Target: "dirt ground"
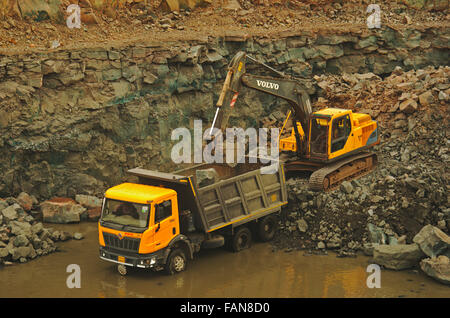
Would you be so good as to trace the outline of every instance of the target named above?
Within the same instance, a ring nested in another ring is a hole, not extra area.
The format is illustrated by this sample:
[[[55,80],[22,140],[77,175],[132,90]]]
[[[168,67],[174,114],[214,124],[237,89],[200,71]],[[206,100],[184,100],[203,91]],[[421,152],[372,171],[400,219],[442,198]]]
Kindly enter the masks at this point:
[[[169,13],[168,14],[159,8],[160,0],[148,2],[147,6],[140,4],[134,4],[120,10],[94,11],[98,24],[82,24],[80,29],[70,29],[64,24],[59,24],[46,20],[39,21],[10,17],[0,20],[0,52],[12,54],[29,51],[46,51],[55,43],[58,48],[79,48],[89,46],[99,46],[130,43],[137,41],[170,41],[196,39],[204,39],[209,36],[215,37],[232,34],[245,34],[259,36],[275,37],[282,32],[308,31],[312,32],[338,32],[346,31],[361,32],[367,28],[366,21],[370,14],[366,12],[369,2],[362,0],[336,1],[297,1],[275,0],[269,5],[259,4],[265,1],[255,1],[241,0],[237,2],[223,0],[214,2],[209,6],[196,8],[192,10]],[[377,1],[381,11],[381,24],[399,29],[413,26],[417,28],[444,26],[449,25],[450,17],[449,10],[435,11],[415,10],[395,1]]]

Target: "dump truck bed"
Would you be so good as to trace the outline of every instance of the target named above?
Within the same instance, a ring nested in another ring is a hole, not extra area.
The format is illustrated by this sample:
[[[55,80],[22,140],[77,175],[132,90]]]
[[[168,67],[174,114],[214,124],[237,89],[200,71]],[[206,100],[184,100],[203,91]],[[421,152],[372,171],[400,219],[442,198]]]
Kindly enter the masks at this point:
[[[128,170],[129,173],[139,178],[139,183],[166,187],[175,190],[178,194],[178,202],[180,210],[190,210],[194,217],[196,228],[205,232],[211,232],[229,225],[235,226],[271,213],[281,209],[281,206],[287,203],[287,197],[283,165],[279,165],[277,170],[267,174],[262,173],[261,165],[255,164],[239,164],[234,168],[224,164],[202,164],[185,169],[176,171],[172,173],[166,173],[138,168]],[[206,169],[214,169],[218,177],[218,181],[206,186],[200,187],[197,184],[196,171]]]

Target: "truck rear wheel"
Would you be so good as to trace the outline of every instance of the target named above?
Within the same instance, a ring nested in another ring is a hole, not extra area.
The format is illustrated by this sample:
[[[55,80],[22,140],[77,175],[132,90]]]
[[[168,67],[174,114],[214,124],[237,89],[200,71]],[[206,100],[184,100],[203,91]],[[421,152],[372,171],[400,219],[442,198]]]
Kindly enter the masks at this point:
[[[170,253],[165,266],[165,272],[170,275],[176,274],[181,272],[185,270],[187,265],[187,258],[185,254],[182,249],[176,248],[178,249],[175,249]]]
[[[262,220],[258,222],[258,237],[261,241],[266,242],[272,240],[275,235],[278,223],[277,217],[273,215],[269,215],[261,219]]]
[[[251,246],[251,242],[252,238],[250,230],[246,227],[241,227],[234,235],[232,239],[232,249],[234,252],[238,252]]]

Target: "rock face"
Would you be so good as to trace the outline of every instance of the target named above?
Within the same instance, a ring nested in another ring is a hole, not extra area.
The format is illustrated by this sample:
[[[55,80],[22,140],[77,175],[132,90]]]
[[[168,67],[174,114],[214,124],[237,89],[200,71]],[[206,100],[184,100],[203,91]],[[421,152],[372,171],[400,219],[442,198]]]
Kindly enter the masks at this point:
[[[64,198],[54,198],[54,199],[43,202],[40,205],[42,213],[43,219],[45,222],[54,223],[75,223],[80,222],[80,216],[86,209],[80,205],[75,203],[73,200]]]
[[[420,260],[425,257],[425,256],[417,244],[400,244],[398,245],[379,245],[374,247],[373,252],[373,261],[377,264],[381,265],[389,269],[400,270],[410,268],[418,265]]]
[[[405,71],[423,68],[430,64],[436,67],[447,64],[448,29],[409,30],[402,32],[384,26],[380,31],[369,36],[357,33],[325,34],[314,36],[307,32],[286,33],[273,40],[258,36],[225,36],[219,39],[189,40],[162,45],[147,43],[131,46],[97,47],[70,50],[63,48],[47,52],[0,56],[0,168],[4,176],[0,181],[0,196],[18,195],[22,190],[37,197],[40,201],[53,197],[73,197],[75,193],[100,196],[105,188],[121,182],[127,169],[137,166],[155,169],[169,169],[176,168],[170,158],[170,149],[176,143],[170,139],[174,128],[184,127],[191,128],[192,119],[202,119],[204,123],[211,124],[214,114],[214,106],[226,75],[227,64],[238,50],[242,50],[281,71],[300,77],[309,94],[325,94],[320,88],[328,79],[316,83],[312,77],[324,74],[362,73],[349,77],[354,85],[338,79],[356,91],[365,86],[371,90],[360,96],[371,96],[382,89],[376,83],[385,83],[378,75],[387,75],[400,65]],[[276,111],[284,114],[290,106],[279,99],[250,90],[242,90],[229,122],[233,126],[245,128],[262,126],[258,118],[268,117]],[[448,95],[437,71],[422,79],[433,93],[433,102],[439,102],[437,89]],[[410,90],[417,74],[412,77],[393,76],[391,85],[401,78],[400,90]],[[373,97],[374,114],[397,103]],[[406,117],[398,120],[399,130],[413,125]],[[412,103],[406,108],[408,117],[420,111],[411,112],[416,104]],[[421,107],[418,98],[410,97]],[[333,90],[334,83],[329,83],[328,89]],[[348,87],[342,87],[342,92],[349,92]],[[427,51],[420,49],[420,45],[427,46]],[[356,103],[356,96],[347,100]]]
[[[446,255],[442,255],[435,258],[429,258],[423,259],[420,263],[420,268],[429,276],[435,279],[444,284],[450,285],[450,260]]]
[[[450,237],[438,228],[431,225],[427,225],[422,228],[420,232],[414,237],[413,242],[418,244],[423,252],[429,257],[434,258],[440,255],[445,255],[450,258]]]

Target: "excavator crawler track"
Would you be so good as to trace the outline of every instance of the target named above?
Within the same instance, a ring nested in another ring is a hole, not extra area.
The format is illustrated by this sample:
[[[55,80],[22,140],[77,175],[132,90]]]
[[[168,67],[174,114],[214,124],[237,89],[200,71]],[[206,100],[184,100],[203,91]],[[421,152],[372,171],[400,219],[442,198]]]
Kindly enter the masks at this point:
[[[317,191],[330,191],[336,189],[344,180],[351,180],[365,175],[373,171],[377,165],[377,157],[375,153],[365,152],[345,158],[330,165],[328,165],[313,172],[310,177],[309,184],[310,189]]]

